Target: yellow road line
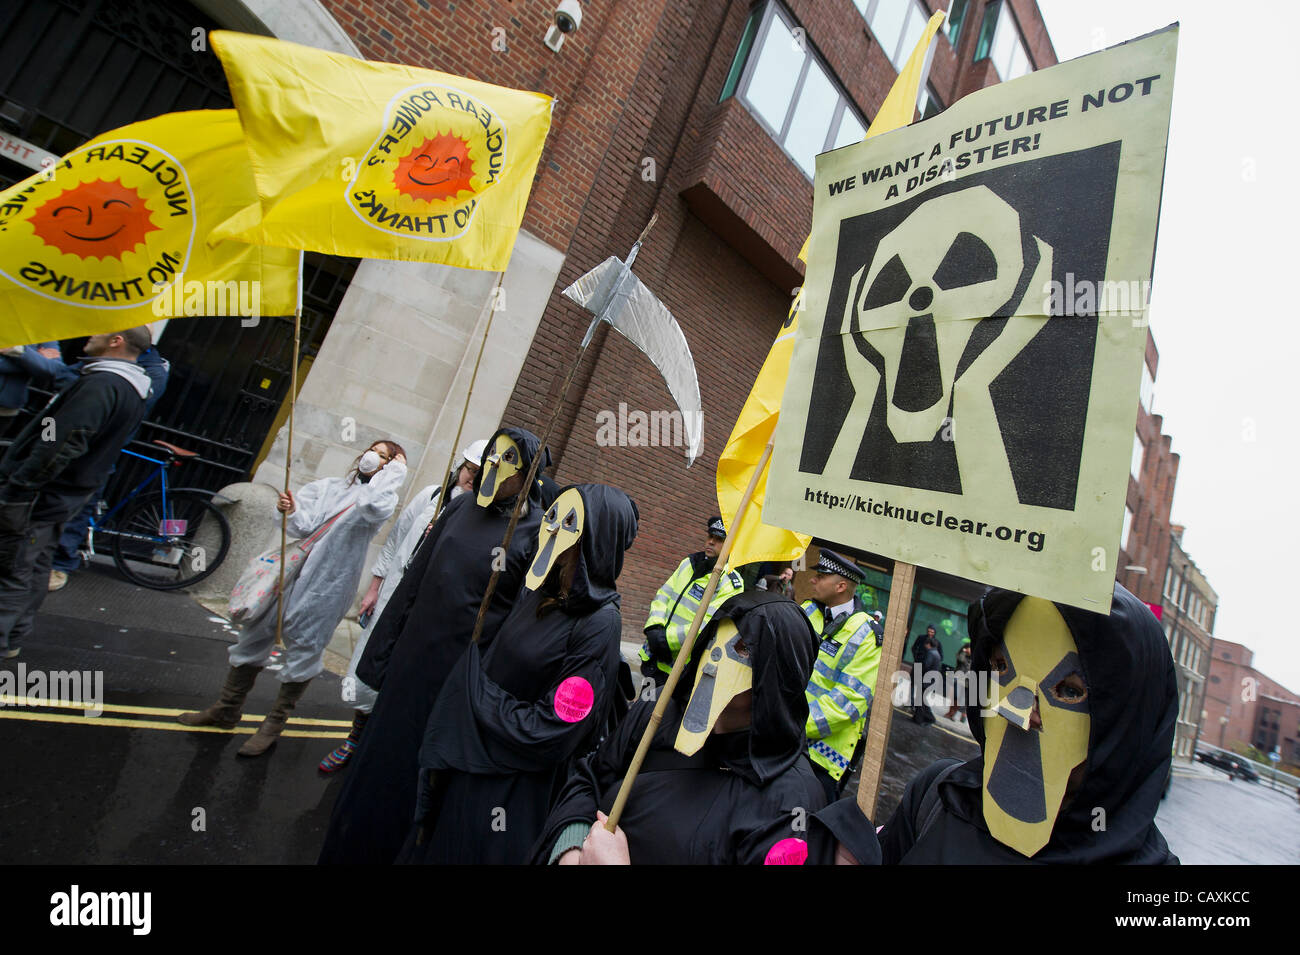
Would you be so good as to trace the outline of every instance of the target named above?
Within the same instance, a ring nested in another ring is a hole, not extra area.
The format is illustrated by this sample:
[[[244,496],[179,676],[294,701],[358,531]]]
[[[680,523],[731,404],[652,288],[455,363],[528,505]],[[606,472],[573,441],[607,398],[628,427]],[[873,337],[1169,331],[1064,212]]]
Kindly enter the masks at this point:
[[[32,712],[0,711],[0,719],[75,724],[85,726],[104,726],[186,732],[217,733],[228,735],[250,735],[256,732],[256,726],[242,726],[227,730],[215,727],[190,727],[177,723],[104,717],[91,717]],[[285,729],[281,735],[287,737],[322,739],[346,739],[347,733],[316,730],[303,730]]]
[[[58,708],[80,710],[91,708],[82,703],[60,700],[33,699],[25,696],[15,697],[0,694],[0,706],[37,707]],[[144,706],[131,706],[116,704],[102,704],[98,708],[105,712],[141,715],[176,716],[190,710]],[[351,720],[342,720],[299,718],[295,717],[292,721],[299,724],[316,726],[349,727],[353,724]],[[260,723],[264,717],[257,714],[243,714],[242,721]]]

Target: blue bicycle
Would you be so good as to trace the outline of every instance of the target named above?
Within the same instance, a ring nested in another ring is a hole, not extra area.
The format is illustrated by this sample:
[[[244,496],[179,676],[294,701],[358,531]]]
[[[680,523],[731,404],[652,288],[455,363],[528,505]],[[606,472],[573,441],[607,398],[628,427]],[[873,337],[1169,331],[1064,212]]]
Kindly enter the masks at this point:
[[[209,576],[222,564],[229,550],[231,538],[229,522],[211,500],[213,492],[191,488],[169,488],[167,472],[197,454],[156,439],[150,446],[158,458],[123,449],[122,454],[156,465],[144,480],[112,508],[100,500],[90,521],[88,540],[89,554],[94,555],[96,535],[110,540],[116,567],[129,581],[154,590],[171,590],[187,587]]]

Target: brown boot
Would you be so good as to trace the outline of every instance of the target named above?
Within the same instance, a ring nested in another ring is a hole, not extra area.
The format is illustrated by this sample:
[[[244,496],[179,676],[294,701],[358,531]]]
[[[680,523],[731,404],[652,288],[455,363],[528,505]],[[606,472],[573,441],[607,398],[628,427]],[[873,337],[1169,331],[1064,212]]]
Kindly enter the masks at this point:
[[[289,715],[311,681],[305,681],[298,683],[282,683],[276,701],[255,734],[237,751],[240,756],[259,756],[265,753],[277,740],[283,730]]]
[[[215,726],[226,729],[232,728],[240,722],[244,700],[253,687],[256,677],[262,668],[258,666],[244,665],[230,668],[218,702],[201,712],[191,712],[183,713],[178,716],[178,721],[187,726]]]

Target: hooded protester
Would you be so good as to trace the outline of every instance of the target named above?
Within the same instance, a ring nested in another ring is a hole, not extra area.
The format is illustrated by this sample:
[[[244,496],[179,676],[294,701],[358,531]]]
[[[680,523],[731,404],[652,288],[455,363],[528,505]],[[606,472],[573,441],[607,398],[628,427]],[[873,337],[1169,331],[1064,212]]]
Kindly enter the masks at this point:
[[[399,862],[522,864],[545,822],[550,799],[568,777],[573,757],[590,752],[613,716],[627,709],[618,686],[622,626],[616,582],[626,550],[635,539],[638,517],[636,505],[621,490],[600,484],[565,488],[543,517],[535,559],[512,611],[486,650],[471,643],[444,686],[429,721],[420,755],[423,786],[419,816]]]
[[[18,656],[48,589],[51,560],[64,523],[77,514],[104,480],[121,450],[140,423],[151,382],[136,360],[152,343],[148,327],[141,326],[120,332],[92,335],[83,348],[91,360],[82,366],[80,376],[51,399],[21,430],[0,461],[0,660]]]
[[[355,710],[352,727],[346,740],[321,760],[318,767],[322,772],[334,772],[346,765],[354,752],[377,696],[376,691],[356,679],[356,670],[365,651],[371,629],[366,629],[368,622],[380,619],[388,602],[401,580],[407,565],[434,518],[441,495],[446,492],[452,499],[473,490],[473,480],[479,469],[487,442],[479,439],[462,450],[462,463],[449,477],[445,488],[435,484],[422,488],[408,503],[395,523],[372,569],[372,581],[361,601],[359,617],[363,629],[342,682],[343,701],[352,704]]]
[[[380,693],[333,811],[319,862],[391,864],[401,849],[415,815],[419,769],[418,754],[432,708],[449,673],[470,642],[481,602],[495,565],[501,575],[485,616],[481,639],[486,648],[511,610],[537,546],[537,531],[547,504],[541,483],[534,483],[506,554],[499,549],[533,456],[543,454],[539,470],[550,465],[549,453],[531,431],[503,427],[490,438],[472,493],[450,500],[414,556],[382,616],[376,620],[356,677]]]
[[[1161,629],[1148,607],[1117,583],[1109,617],[1000,589],[989,590],[969,611],[969,631],[973,636],[972,671],[990,673],[996,686],[995,709],[981,718],[980,700],[967,706],[968,724],[983,753],[969,762],[941,761],[924,770],[908,785],[899,807],[879,835],[885,863],[954,864],[1064,863],[1069,864],[1177,864],[1154,820],[1170,761],[1178,699],[1172,659]]]
[[[323,652],[355,598],[370,541],[395,510],[406,474],[405,452],[395,441],[380,440],[359,456],[347,477],[329,477],[309,483],[296,494],[282,493],[276,509],[288,515],[287,533],[292,538],[305,539],[328,527],[311,548],[297,577],[286,588],[283,600],[284,663],[278,674],[281,683],[277,699],[258,730],[238,751],[241,756],[261,756],[275,743],[308,683],[323,670]],[[233,727],[240,721],[243,704],[261,670],[269,663],[275,643],[279,615],[273,607],[243,629],[229,653],[230,668],[218,702],[202,712],[181,713],[177,719],[185,725]]]
[[[753,590],[729,599],[695,640],[692,657],[667,707],[627,802],[620,824],[632,863],[760,864],[801,863],[809,855],[803,821],[825,805],[825,795],[805,754],[804,729],[808,713],[805,691],[818,647],[810,622],[793,602],[775,595]],[[608,814],[654,709],[655,701],[641,699],[593,754],[581,760],[554,804],[531,857],[534,863],[573,862],[599,811]]]

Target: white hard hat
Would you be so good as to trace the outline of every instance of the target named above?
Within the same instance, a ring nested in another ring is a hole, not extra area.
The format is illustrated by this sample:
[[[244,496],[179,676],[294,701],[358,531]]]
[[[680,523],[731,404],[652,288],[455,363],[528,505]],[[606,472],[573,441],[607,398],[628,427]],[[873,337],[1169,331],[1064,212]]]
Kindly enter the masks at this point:
[[[477,467],[481,465],[483,454],[487,446],[487,439],[480,439],[472,443],[462,450],[462,455],[465,463],[471,464]]]

